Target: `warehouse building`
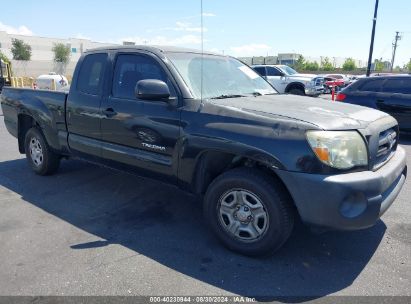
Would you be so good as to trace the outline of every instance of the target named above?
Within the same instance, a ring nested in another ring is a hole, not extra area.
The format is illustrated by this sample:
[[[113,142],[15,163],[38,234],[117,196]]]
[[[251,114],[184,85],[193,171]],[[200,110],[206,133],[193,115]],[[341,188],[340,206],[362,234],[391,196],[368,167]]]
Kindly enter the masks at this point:
[[[111,45],[113,44],[96,42],[86,39],[70,38],[66,39],[32,36],[28,36],[9,34],[4,31],[0,31],[0,51],[11,59],[12,57],[11,49],[12,45],[12,39],[19,39],[30,45],[32,49],[32,53],[31,60],[27,62],[12,60],[12,64],[13,74],[16,76],[37,76],[41,74],[47,74],[56,70],[56,67],[53,61],[54,55],[52,48],[57,43],[62,43],[70,47],[71,52],[70,61],[66,68],[66,75],[72,75],[76,64],[81,55],[85,50],[98,47],[102,47]]]

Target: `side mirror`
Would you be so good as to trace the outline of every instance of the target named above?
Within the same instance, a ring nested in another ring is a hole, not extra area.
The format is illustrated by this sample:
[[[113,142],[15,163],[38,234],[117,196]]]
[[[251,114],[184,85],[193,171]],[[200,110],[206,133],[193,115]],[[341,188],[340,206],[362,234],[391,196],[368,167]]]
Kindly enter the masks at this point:
[[[152,79],[144,79],[146,80],[141,80],[137,82],[135,89],[135,96],[140,99],[147,100],[165,100],[170,97],[170,93],[169,88],[165,82],[160,80]]]

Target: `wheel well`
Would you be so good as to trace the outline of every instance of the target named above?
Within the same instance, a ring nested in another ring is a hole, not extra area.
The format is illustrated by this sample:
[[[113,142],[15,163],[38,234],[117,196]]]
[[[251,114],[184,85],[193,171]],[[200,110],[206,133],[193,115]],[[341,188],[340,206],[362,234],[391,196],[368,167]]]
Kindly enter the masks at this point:
[[[287,188],[283,182],[273,170],[263,163],[249,158],[229,153],[217,152],[210,151],[203,153],[199,162],[196,168],[196,174],[194,182],[194,192],[203,196],[214,179],[223,173],[234,168],[245,167],[254,168],[275,179],[283,186],[285,191],[291,196]]]
[[[285,92],[287,93],[293,89],[298,89],[303,91],[304,93],[305,89],[305,88],[303,84],[296,82],[292,83],[291,83],[286,87]]]
[[[30,116],[25,114],[21,114],[19,115],[18,116],[18,140],[19,152],[21,153],[25,153],[24,144],[26,132],[34,126],[39,126],[37,122]]]

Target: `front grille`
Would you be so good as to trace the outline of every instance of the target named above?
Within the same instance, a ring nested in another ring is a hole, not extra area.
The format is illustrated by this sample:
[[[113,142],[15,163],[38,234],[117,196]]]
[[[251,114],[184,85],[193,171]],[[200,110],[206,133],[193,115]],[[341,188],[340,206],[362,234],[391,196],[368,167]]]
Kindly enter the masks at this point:
[[[322,86],[324,83],[324,78],[320,77],[318,77],[314,79],[315,82],[315,86]]]
[[[379,134],[378,147],[374,164],[374,169],[378,168],[385,164],[391,157],[397,149],[398,141],[398,128],[391,128],[384,131]]]

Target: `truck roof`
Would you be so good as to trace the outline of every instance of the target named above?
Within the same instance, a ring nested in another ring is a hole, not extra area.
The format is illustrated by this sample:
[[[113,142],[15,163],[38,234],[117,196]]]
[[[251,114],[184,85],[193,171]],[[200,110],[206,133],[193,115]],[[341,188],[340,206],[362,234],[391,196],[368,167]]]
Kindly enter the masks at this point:
[[[138,45],[129,45],[123,46],[115,45],[113,46],[103,47],[91,49],[88,49],[84,52],[87,53],[112,50],[110,51],[133,50],[142,50],[151,52],[156,54],[160,54],[169,52],[190,53],[202,54],[201,50],[186,48],[169,46],[160,46]],[[224,56],[224,55],[219,54],[208,51],[202,52],[207,55],[211,55]]]

